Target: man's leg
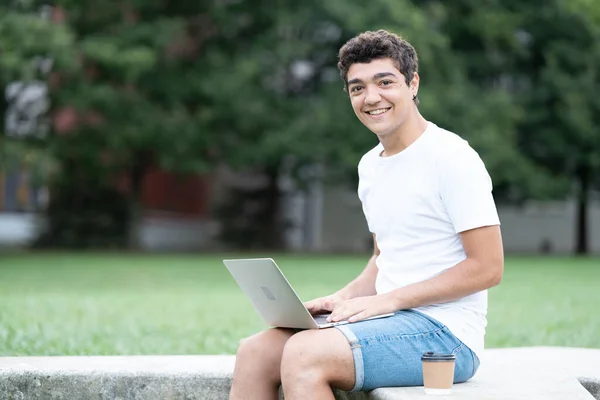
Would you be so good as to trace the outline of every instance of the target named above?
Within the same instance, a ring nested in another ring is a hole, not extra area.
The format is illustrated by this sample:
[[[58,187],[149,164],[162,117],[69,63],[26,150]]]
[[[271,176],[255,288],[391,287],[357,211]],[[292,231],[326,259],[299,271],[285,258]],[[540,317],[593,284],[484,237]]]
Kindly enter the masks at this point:
[[[286,400],[307,399],[317,400],[334,399],[331,387],[347,390],[351,390],[354,386],[355,380],[355,375],[353,355],[348,341],[344,335],[336,329],[325,329],[321,330],[308,330],[300,332],[289,339],[285,345],[281,366],[281,377],[283,389]]]
[[[350,375],[346,376],[347,382],[354,381],[353,390],[367,391],[381,387],[406,386],[418,386],[423,384],[422,363],[420,359],[424,352],[431,351],[438,353],[453,353],[456,357],[454,383],[466,381],[472,377],[479,365],[477,357],[468,347],[452,334],[448,328],[438,321],[414,310],[402,310],[389,317],[363,321],[339,326],[334,329],[346,338],[346,350],[352,354],[353,366],[353,379],[349,379]],[[335,343],[321,342],[321,338],[315,337],[313,346],[328,346],[330,350],[318,350],[324,353],[316,359],[326,368],[331,368],[330,364],[338,354],[348,354],[343,352],[344,346],[334,347]],[[285,347],[282,365],[282,377],[284,390],[286,386],[286,377],[285,371],[287,347],[295,342],[293,337]],[[347,390],[349,386],[343,386],[330,377],[329,381],[335,387]],[[346,372],[349,368],[340,363],[335,363],[340,372]]]
[[[241,399],[248,400],[272,400],[279,399],[279,387],[281,383],[280,369],[282,356],[285,344],[294,334],[293,330],[276,328],[264,331],[243,340],[237,352],[230,399],[235,400]]]

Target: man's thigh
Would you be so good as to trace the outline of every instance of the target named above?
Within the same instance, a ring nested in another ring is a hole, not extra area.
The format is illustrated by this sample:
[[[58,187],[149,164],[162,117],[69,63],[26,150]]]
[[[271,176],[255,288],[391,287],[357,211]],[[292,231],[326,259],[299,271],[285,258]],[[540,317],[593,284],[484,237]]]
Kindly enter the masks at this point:
[[[396,312],[393,317],[363,321],[351,324],[337,326],[336,329],[343,333],[349,342],[352,353],[355,373],[353,390],[371,390],[378,387],[403,386],[418,386],[423,385],[421,356],[424,352],[431,351],[438,353],[451,353],[456,355],[455,382],[465,381],[472,377],[480,363],[471,350],[453,335],[445,325],[423,314],[410,310]]]
[[[344,390],[350,390],[354,385],[355,372],[352,352],[347,339],[341,332],[335,329],[329,328],[327,329],[313,329],[299,331],[288,340],[285,346],[282,363],[282,379],[286,379],[286,374],[289,379],[297,380],[302,373],[317,374],[319,378],[327,382],[334,387]]]

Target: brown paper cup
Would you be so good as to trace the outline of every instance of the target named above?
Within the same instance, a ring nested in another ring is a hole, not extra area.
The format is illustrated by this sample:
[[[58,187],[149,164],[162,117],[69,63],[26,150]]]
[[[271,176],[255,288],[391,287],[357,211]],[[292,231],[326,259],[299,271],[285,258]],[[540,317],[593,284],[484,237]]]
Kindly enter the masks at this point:
[[[433,395],[447,395],[451,394],[453,385],[455,364],[455,355],[451,354],[443,354],[428,352],[422,355],[423,378],[425,393]]]

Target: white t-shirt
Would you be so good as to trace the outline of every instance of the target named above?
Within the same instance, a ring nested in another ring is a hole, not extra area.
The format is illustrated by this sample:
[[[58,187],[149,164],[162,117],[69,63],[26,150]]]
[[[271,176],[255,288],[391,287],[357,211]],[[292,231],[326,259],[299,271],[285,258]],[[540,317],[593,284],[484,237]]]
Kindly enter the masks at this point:
[[[384,147],[380,144],[363,156],[358,166],[359,180],[358,193],[370,231],[375,234],[380,253],[376,260],[378,271],[376,282],[376,293],[383,293],[431,278],[454,266],[466,258],[459,235],[463,231],[479,227],[500,224],[492,193],[492,182],[483,162],[479,156],[464,139],[429,122],[426,130],[418,139],[401,152],[389,157],[380,157]],[[464,343],[481,358],[487,321],[487,289],[452,302],[416,308],[444,324]]]

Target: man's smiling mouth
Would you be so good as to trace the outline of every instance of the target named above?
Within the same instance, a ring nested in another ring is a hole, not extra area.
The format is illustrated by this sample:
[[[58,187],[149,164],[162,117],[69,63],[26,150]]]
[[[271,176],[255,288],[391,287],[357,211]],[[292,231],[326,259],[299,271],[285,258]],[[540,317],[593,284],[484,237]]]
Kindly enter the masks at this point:
[[[367,114],[372,115],[380,115],[385,113],[391,108],[381,108],[374,110],[366,111]]]

